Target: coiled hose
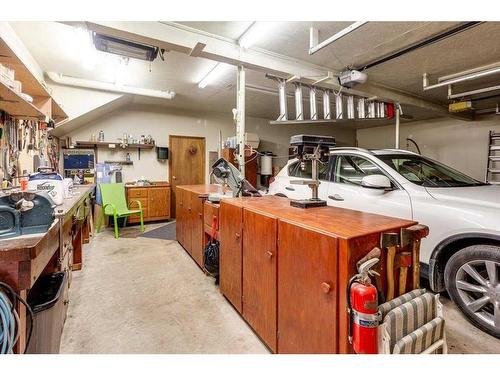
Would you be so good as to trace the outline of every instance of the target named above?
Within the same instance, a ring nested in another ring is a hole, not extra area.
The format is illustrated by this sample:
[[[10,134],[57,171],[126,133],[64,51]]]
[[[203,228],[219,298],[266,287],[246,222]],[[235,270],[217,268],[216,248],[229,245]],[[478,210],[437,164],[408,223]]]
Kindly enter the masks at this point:
[[[0,354],[11,354],[15,345],[19,338],[19,317],[15,307],[18,300],[20,302],[26,307],[31,323],[26,345],[25,353],[30,341],[33,329],[33,313],[31,309],[24,299],[22,298],[7,284],[0,282]]]

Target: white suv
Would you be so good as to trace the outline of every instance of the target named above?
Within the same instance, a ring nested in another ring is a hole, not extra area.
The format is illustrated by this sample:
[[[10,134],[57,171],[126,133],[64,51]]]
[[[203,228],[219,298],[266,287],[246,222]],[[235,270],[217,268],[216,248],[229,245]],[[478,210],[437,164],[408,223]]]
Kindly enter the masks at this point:
[[[320,166],[319,197],[327,201],[328,205],[414,220],[430,227],[430,235],[421,243],[421,274],[429,279],[431,290],[438,292],[446,289],[453,300],[472,323],[495,337],[500,338],[500,187],[485,184],[435,161],[411,152],[400,150],[368,150],[357,148],[334,148]],[[294,158],[283,168],[270,185],[269,194],[285,196],[292,199],[302,199],[311,197],[311,189],[306,185],[291,184],[292,179],[311,179],[311,161],[301,162]]]

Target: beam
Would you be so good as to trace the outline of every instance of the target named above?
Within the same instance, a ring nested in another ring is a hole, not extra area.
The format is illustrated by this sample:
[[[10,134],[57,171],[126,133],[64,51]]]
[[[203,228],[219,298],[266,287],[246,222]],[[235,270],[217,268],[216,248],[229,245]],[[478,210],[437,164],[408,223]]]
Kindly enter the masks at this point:
[[[324,48],[337,40],[338,40],[364,25],[368,22],[366,21],[357,21],[328,38],[324,41],[319,43],[319,33],[317,29],[311,27],[310,32],[310,43],[309,56]]]
[[[329,73],[335,75],[339,75],[329,67],[322,66],[257,48],[241,49],[236,40],[226,38],[198,30],[172,22],[126,21],[97,21],[86,23],[87,29],[119,38],[124,38],[135,42],[152,45],[169,50],[189,55],[196,43],[202,43],[206,45],[199,53],[199,57],[215,61],[243,67],[250,70],[272,74],[286,79],[291,76],[302,77],[300,82],[312,84],[319,79],[306,77],[326,77]],[[409,93],[404,92],[372,82],[358,86],[356,90],[343,88],[342,92],[346,94],[368,97],[376,96],[378,100],[396,102],[421,108],[442,116],[458,118],[462,120],[472,120],[462,115],[450,114],[445,106],[428,101]],[[324,82],[324,88],[340,89],[339,85],[335,78]]]

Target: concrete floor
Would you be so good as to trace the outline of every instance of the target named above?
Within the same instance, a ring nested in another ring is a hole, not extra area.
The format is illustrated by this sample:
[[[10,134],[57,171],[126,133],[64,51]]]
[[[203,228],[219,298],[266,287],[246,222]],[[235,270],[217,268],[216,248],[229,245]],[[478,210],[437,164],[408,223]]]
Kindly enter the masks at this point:
[[[74,272],[70,293],[70,304],[61,344],[61,353],[249,353],[260,354],[269,352],[259,339],[221,294],[211,278],[204,275],[195,263],[176,241],[169,241],[136,237],[139,232],[137,227],[124,228],[120,240],[115,240],[110,229],[98,234],[84,250],[84,266],[82,271]],[[445,297],[441,297],[445,307],[449,353],[500,353],[500,341],[483,333],[467,322],[453,304]],[[146,231],[153,229],[163,224],[146,225]]]

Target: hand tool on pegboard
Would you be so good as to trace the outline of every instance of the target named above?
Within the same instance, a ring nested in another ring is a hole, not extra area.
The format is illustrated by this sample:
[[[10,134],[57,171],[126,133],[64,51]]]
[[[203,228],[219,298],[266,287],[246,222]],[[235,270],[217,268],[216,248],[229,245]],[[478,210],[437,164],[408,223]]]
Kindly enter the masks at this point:
[[[394,291],[395,287],[394,274],[394,263],[397,247],[399,243],[399,233],[381,233],[381,239],[380,244],[382,248],[387,249],[386,268],[387,280],[387,284],[386,301],[391,301],[394,297]]]
[[[419,224],[406,228],[401,228],[401,246],[405,247],[410,246],[412,257],[412,289],[418,289],[420,286],[420,247],[421,239],[429,235],[429,228],[424,225]]]

